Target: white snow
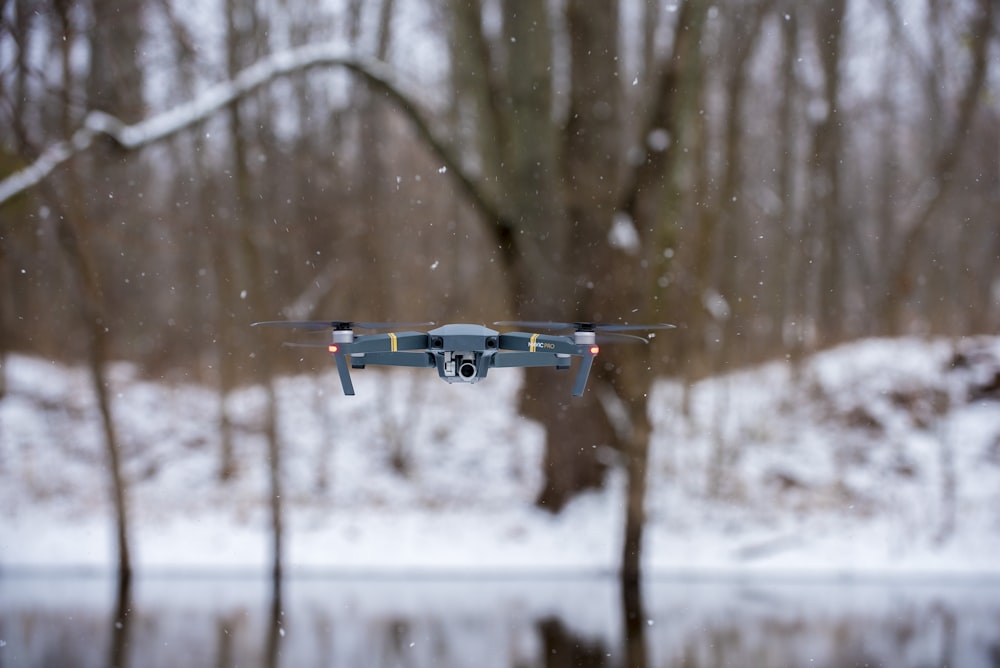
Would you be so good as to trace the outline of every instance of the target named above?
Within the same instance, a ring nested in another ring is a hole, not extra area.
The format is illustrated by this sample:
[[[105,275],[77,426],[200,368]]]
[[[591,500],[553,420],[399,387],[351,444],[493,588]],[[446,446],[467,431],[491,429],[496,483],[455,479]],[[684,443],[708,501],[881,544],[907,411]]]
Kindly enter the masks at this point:
[[[656,384],[650,401],[655,430],[651,446],[645,564],[651,573],[766,573],[770,575],[1000,576],[1000,397],[975,394],[1000,370],[1000,338],[865,340],[815,355],[797,368],[780,361],[685,386],[666,378]],[[283,378],[277,382],[286,516],[286,564],[292,572],[579,574],[613,572],[617,567],[623,521],[624,476],[615,466],[603,490],[582,495],[558,516],[543,512],[531,504],[540,486],[543,431],[514,410],[521,374],[500,368],[476,386],[447,385],[425,370],[355,371],[356,397],[344,397],[332,367],[322,374]],[[270,564],[266,445],[262,433],[263,390],[249,386],[222,400],[210,387],[174,382],[151,382],[126,363],[110,369],[114,415],[124,451],[136,567],[141,572],[266,572]],[[0,408],[0,570],[53,568],[111,571],[116,556],[102,435],[87,373],[48,361],[14,354],[3,367],[8,389]],[[235,479],[219,483],[219,416],[223,408],[233,423],[239,471]],[[966,364],[949,365],[956,348],[965,352]]]

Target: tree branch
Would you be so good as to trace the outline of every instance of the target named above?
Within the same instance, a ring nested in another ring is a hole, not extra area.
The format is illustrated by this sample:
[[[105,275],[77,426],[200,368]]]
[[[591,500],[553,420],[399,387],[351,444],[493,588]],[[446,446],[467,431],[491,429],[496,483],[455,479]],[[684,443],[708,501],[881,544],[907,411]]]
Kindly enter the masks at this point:
[[[215,84],[190,101],[132,125],[126,124],[114,116],[98,111],[88,113],[82,126],[70,138],[50,146],[32,164],[0,181],[0,205],[39,184],[61,165],[77,154],[87,150],[98,136],[107,136],[122,149],[131,152],[165,139],[206,120],[219,111],[278,78],[316,67],[344,67],[361,77],[374,89],[383,92],[413,124],[422,139],[442,162],[470,201],[492,225],[497,238],[504,238],[511,226],[501,215],[495,203],[491,201],[441,132],[431,126],[416,102],[417,96],[405,90],[401,82],[397,81],[392,68],[382,61],[352,55],[340,47],[323,43],[305,46],[271,55],[241,71],[231,80]]]

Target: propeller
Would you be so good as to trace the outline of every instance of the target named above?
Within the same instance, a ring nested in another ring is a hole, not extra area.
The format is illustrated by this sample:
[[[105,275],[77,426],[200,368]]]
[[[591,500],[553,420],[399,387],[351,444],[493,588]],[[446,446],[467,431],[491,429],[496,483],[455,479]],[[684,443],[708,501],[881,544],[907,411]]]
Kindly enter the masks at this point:
[[[621,324],[609,323],[575,322],[529,321],[499,321],[492,324],[502,326],[524,327],[531,329],[564,330],[571,329],[577,332],[584,331],[591,332],[614,333],[633,331],[643,331],[673,329],[676,325],[663,323],[653,324]]]
[[[596,337],[596,341],[598,344],[609,343],[628,343],[641,342],[647,344],[649,343],[649,338],[628,334],[614,332],[600,333]]]
[[[363,329],[373,330],[388,329],[403,329],[407,328],[433,326],[434,322],[409,323],[401,322],[364,322],[307,320],[309,321],[269,321],[255,322],[250,326],[269,326],[317,330],[327,329],[340,330]]]

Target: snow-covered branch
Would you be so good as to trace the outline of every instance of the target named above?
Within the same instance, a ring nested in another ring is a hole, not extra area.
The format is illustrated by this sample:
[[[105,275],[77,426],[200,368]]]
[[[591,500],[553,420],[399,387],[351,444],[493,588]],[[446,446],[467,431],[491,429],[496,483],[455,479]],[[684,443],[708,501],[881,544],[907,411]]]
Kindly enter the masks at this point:
[[[131,151],[168,137],[209,117],[220,109],[277,77],[312,66],[342,64],[350,58],[342,49],[324,45],[316,45],[280,53],[262,60],[239,73],[233,80],[219,83],[209,88],[191,101],[130,126],[115,117],[100,111],[92,111],[85,117],[83,125],[69,140],[60,142],[48,148],[28,167],[5,178],[0,184],[0,204],[39,183],[58,167],[76,154],[87,150],[98,135],[108,136],[122,148]]]
[[[410,118],[423,138],[457,178],[476,206],[493,211],[471,175],[463,167],[444,136],[434,130],[417,105],[417,95],[405,90],[389,65],[378,60],[353,55],[340,46],[321,42],[281,52],[265,58],[238,73],[233,79],[213,85],[189,102],[131,125],[107,113],[94,111],[87,114],[82,127],[70,138],[47,148],[32,164],[0,181],[0,205],[15,196],[37,185],[56,169],[75,155],[88,149],[98,136],[107,136],[125,151],[133,151],[170,137],[207,119],[222,109],[277,78],[315,67],[345,67],[359,75],[371,85],[383,91],[397,103],[401,111]]]

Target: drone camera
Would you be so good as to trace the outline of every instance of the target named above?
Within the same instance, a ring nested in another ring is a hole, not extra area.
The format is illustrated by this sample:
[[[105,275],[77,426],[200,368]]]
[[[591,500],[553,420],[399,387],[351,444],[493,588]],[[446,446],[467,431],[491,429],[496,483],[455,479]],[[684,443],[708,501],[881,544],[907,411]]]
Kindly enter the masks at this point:
[[[450,351],[446,351],[443,356],[442,361],[442,377],[449,382],[454,382],[459,381],[473,383],[478,380],[478,374],[477,357],[474,352],[466,352],[458,353]]]
[[[464,380],[470,380],[476,376],[477,371],[476,366],[472,360],[465,359],[461,362],[458,368],[458,373]]]

